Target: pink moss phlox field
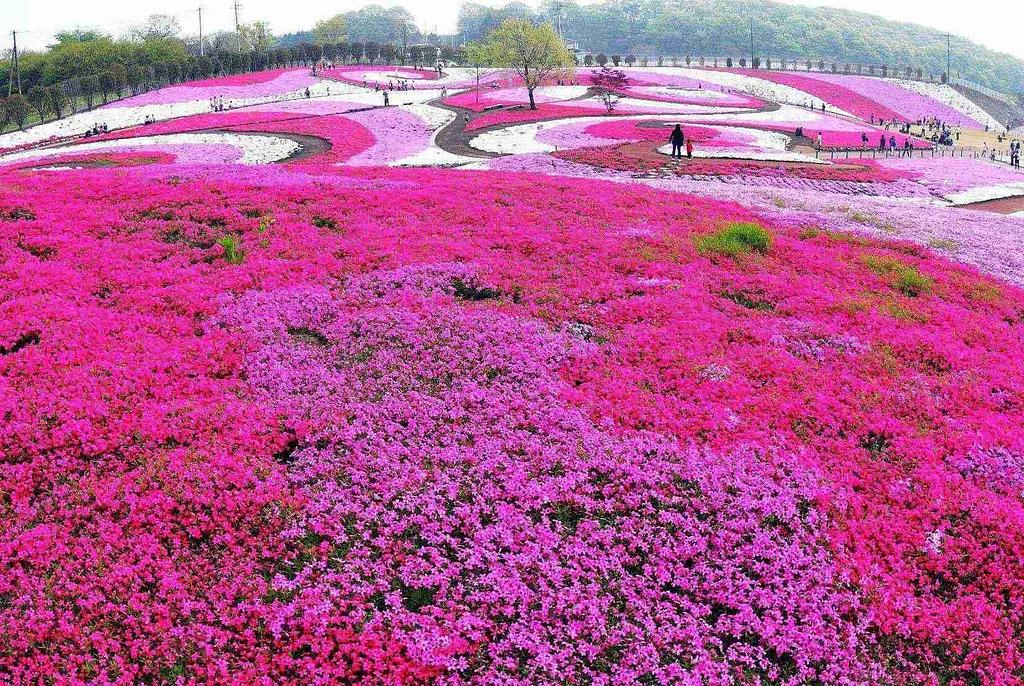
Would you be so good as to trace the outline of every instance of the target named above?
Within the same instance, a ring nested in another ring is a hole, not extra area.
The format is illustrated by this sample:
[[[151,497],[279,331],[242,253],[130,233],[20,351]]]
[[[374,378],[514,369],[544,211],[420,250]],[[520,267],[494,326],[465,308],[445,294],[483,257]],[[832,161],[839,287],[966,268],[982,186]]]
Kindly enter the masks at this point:
[[[659,122],[648,120],[613,120],[590,124],[586,129],[587,134],[600,138],[615,139],[631,141],[647,141],[663,143],[668,140],[673,125],[671,121]],[[686,138],[702,144],[712,144],[716,147],[738,147],[750,144],[754,139],[752,135],[746,134],[741,128],[715,127],[684,124],[683,130]]]
[[[310,75],[309,69],[301,68],[290,68],[221,77],[171,86],[121,100],[106,106],[111,108],[180,103],[196,100],[207,100],[219,96],[229,99],[236,98],[245,99],[275,96],[302,90],[317,83],[317,79]]]
[[[412,87],[439,88],[438,77],[436,71],[402,66],[386,66],[376,67],[364,65],[345,65],[323,70],[322,75],[328,78],[360,86],[365,82],[368,87],[380,86],[387,87],[394,85],[398,80],[407,80]],[[366,75],[372,75],[376,78],[365,79]]]
[[[880,119],[891,120],[895,119],[904,120],[902,115],[879,102],[864,95],[861,89],[853,90],[845,80],[840,82],[830,82],[818,74],[800,74],[789,72],[755,70],[742,73],[783,85],[790,86],[814,96],[833,106],[867,121]]]
[[[592,116],[597,117],[605,114],[603,110],[584,106],[560,104],[540,104],[536,110],[532,110],[527,107],[517,107],[513,109],[502,109],[486,112],[472,119],[466,127],[466,131],[476,131],[493,127],[553,120],[584,116]]]
[[[632,84],[623,91],[622,95],[658,102],[664,102],[705,105],[711,105],[723,107],[742,107],[756,109],[764,106],[764,102],[750,96],[738,93],[728,93],[716,89],[704,88],[697,89],[668,86],[636,86]]]
[[[704,177],[770,178],[779,181],[782,186],[815,188],[807,181],[822,181],[842,183],[877,184],[877,188],[863,187],[864,192],[875,195],[901,195],[895,192],[887,193],[886,185],[917,178],[917,173],[895,167],[884,167],[876,160],[855,158],[848,160],[837,158],[834,164],[822,164],[717,158],[687,160],[685,164],[669,167],[667,158],[647,141],[635,144],[616,144],[599,147],[587,147],[556,151],[553,155],[561,159],[609,170],[628,172],[639,175],[663,174]],[[928,196],[929,192],[919,185],[903,183],[897,187],[905,196]],[[708,146],[712,148],[740,147],[744,144],[734,140],[711,138]],[[701,133],[698,127],[687,126],[685,130]]]
[[[499,173],[376,169],[353,172],[281,168],[171,173],[150,167],[3,174],[0,196],[0,455],[0,670],[14,683],[509,684],[615,683],[736,684],[753,673],[779,684],[1019,684],[1024,606],[1022,464],[1024,294],[909,243],[878,241],[779,216],[772,220],[732,203],[600,181]],[[772,239],[765,252],[729,256],[702,249],[700,239],[735,222],[760,222]]]
[[[983,129],[983,125],[970,116],[942,102],[882,78],[854,75],[813,74],[812,78],[829,83],[837,83],[866,97],[899,114],[899,120],[915,122],[919,119],[936,117],[949,125]],[[868,121],[873,113],[877,119],[881,114],[868,112],[853,112]]]
[[[189,132],[204,132],[209,131],[300,134],[321,138],[329,143],[329,150],[315,158],[315,164],[320,165],[346,161],[354,156],[371,148],[376,140],[371,130],[347,113],[351,105],[344,103],[318,102],[313,112],[274,111],[280,104],[270,105],[239,112],[209,113],[180,118],[110,133],[96,140],[106,140]]]

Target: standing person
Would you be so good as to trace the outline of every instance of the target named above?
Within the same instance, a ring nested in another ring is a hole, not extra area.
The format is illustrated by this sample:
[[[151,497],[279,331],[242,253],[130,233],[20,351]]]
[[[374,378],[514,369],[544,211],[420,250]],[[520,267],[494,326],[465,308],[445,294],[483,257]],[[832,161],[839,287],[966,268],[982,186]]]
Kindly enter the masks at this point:
[[[686,150],[688,159],[692,158],[693,154],[693,143],[692,138],[686,139]]]
[[[384,106],[387,107],[389,106],[389,92],[385,89],[383,93],[383,98]]]
[[[816,140],[817,149],[820,151],[822,148],[823,139],[822,137],[822,133],[819,131],[817,135]]]
[[[672,150],[671,157],[681,159],[685,137],[680,124],[676,124],[670,136],[670,142],[672,146]]]
[[[884,152],[886,147],[886,141],[884,133],[880,135],[878,151]]]

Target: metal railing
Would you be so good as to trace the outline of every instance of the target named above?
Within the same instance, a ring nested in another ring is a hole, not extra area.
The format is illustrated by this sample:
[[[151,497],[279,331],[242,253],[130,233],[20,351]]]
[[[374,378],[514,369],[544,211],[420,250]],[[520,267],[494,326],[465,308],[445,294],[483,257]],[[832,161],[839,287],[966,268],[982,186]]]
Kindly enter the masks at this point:
[[[893,149],[888,147],[884,150],[868,147],[839,149],[833,148],[815,149],[815,158],[822,159],[827,158],[831,160],[842,159],[915,158],[941,158],[982,160],[1010,165],[1010,158],[1008,150],[996,152],[994,156],[991,150],[964,147],[935,146],[931,148],[912,148],[908,150],[900,147]]]

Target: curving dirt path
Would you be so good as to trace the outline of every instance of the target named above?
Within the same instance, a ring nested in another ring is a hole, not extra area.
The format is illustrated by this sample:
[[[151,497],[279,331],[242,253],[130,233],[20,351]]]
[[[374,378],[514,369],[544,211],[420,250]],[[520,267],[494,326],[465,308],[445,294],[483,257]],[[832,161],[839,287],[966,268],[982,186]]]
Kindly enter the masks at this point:
[[[504,110],[525,108],[526,104],[498,107],[479,112],[465,108],[444,103],[441,97],[426,104],[455,113],[455,118],[451,123],[439,130],[435,139],[438,147],[453,154],[482,159],[491,159],[505,155],[498,153],[482,151],[471,146],[470,142],[476,135],[530,123],[539,123],[543,121],[558,121],[561,117],[533,122],[513,122],[501,123],[467,131],[467,125],[478,118],[489,114],[500,109]],[[556,105],[586,99],[594,95],[594,88],[589,88],[584,94],[544,105]],[[756,109],[751,108],[749,112],[770,112],[778,110],[781,106],[777,103],[762,101],[762,106]],[[601,111],[596,111],[592,114],[580,114],[575,116],[582,117],[605,118],[610,116]],[[622,114],[613,116],[627,117],[636,115]],[[663,116],[669,119],[675,115],[668,113]],[[716,116],[717,113],[708,113],[704,116]],[[790,136],[795,146],[796,142],[795,137]]]

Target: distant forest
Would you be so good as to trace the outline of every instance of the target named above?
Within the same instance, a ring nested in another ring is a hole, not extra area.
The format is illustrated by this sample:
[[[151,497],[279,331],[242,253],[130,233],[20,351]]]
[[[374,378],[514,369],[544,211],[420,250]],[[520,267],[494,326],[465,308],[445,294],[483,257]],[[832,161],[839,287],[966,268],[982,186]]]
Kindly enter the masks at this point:
[[[922,68],[926,73],[941,74],[946,71],[946,34],[917,25],[894,22],[869,14],[836,9],[800,7],[756,0],[612,0],[586,5],[564,0],[544,0],[536,10],[521,2],[512,2],[498,9],[471,2],[461,5],[458,28],[462,41],[482,38],[506,17],[524,17],[554,23],[567,39],[578,42],[581,50],[593,53],[678,56],[739,57],[749,55],[751,22],[753,26],[755,55],[765,59],[808,59],[885,66],[891,69]],[[1024,94],[1024,60],[986,49],[964,38],[951,37],[952,74],[1013,95]]]

